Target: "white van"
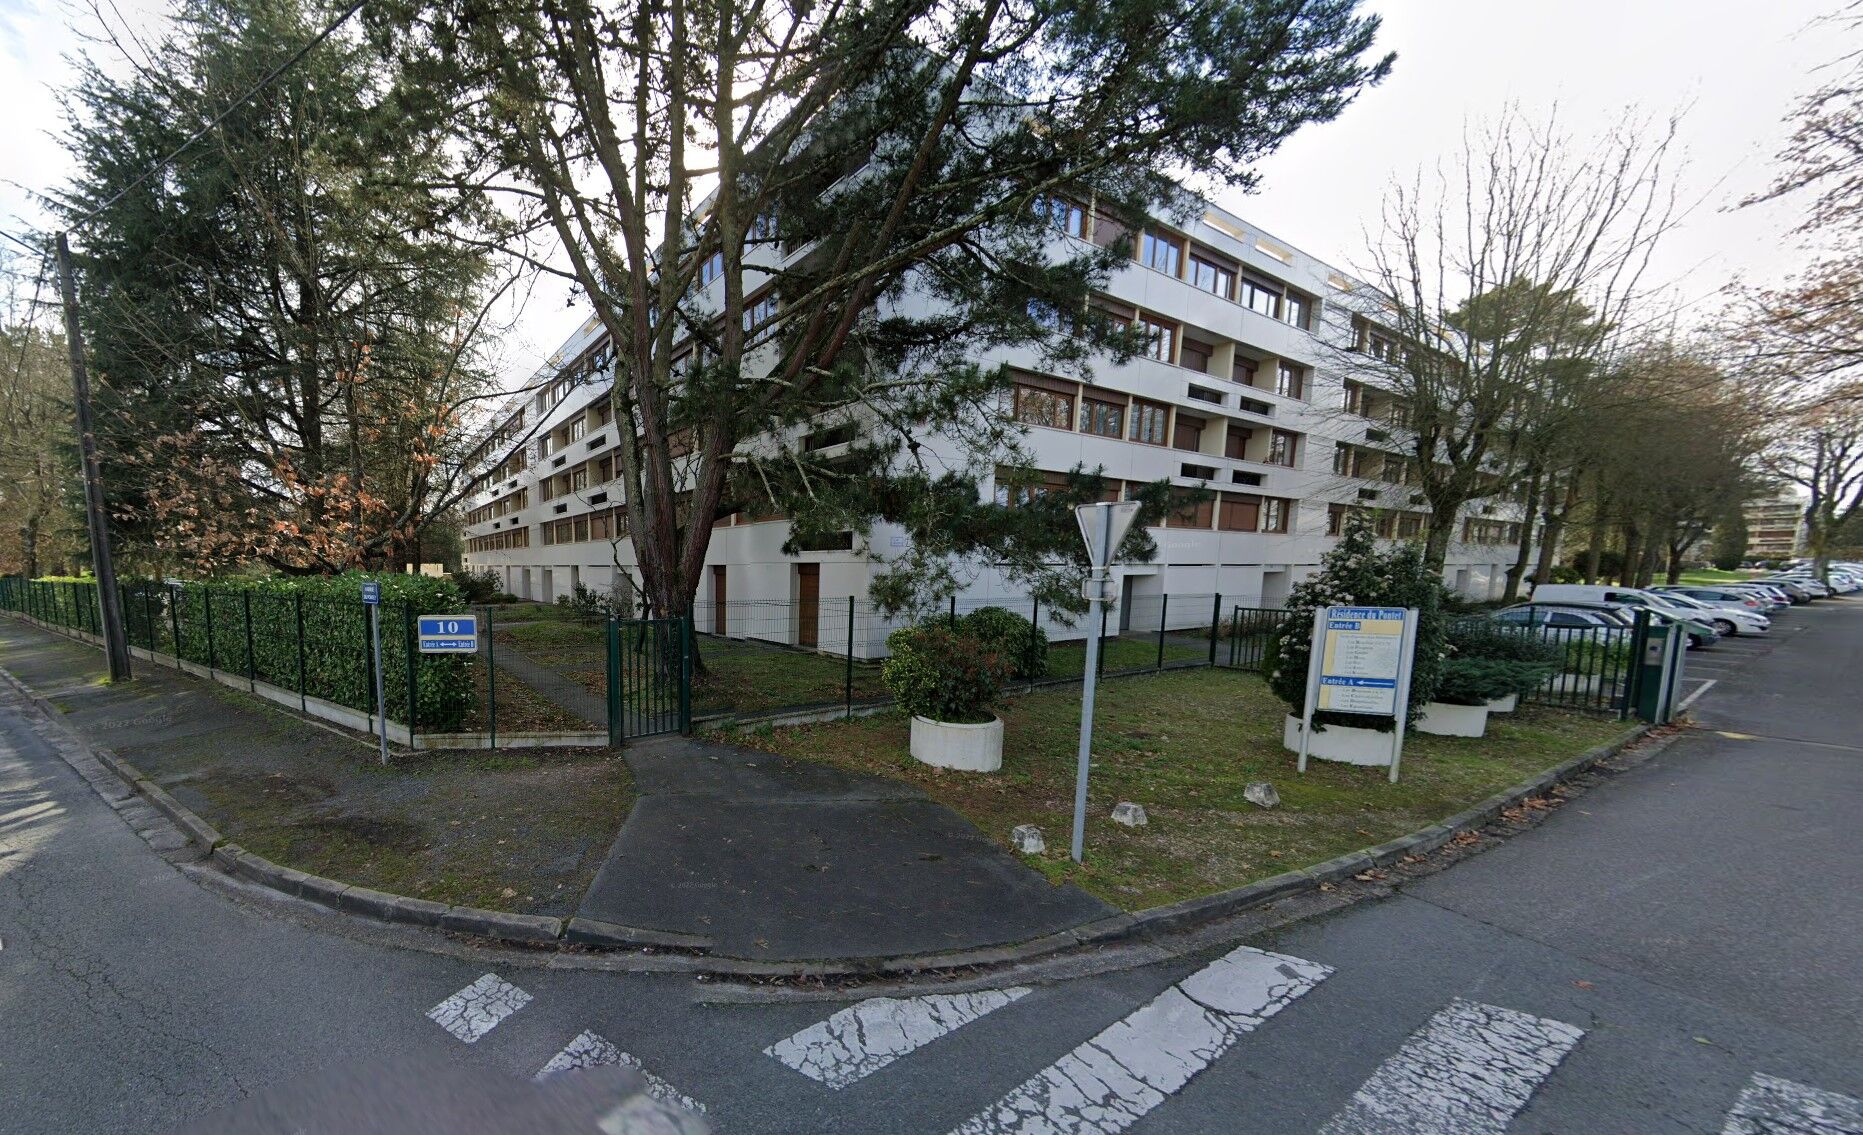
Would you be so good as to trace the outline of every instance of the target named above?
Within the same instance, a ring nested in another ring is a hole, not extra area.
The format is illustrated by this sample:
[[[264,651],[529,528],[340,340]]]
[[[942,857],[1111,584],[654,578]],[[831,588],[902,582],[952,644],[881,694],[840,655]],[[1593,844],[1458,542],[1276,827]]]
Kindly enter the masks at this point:
[[[1605,603],[1635,606],[1663,606],[1661,599],[1641,589],[1606,585],[1572,584],[1542,584],[1532,590],[1531,601],[1537,603],[1574,602]]]

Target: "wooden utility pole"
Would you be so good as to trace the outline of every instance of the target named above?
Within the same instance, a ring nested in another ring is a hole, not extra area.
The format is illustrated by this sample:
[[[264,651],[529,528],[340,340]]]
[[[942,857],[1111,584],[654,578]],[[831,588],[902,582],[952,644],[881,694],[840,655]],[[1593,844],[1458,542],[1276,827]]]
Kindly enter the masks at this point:
[[[97,582],[101,624],[111,680],[115,682],[131,679],[131,668],[109,542],[108,523],[92,421],[90,390],[85,366],[83,342],[78,317],[66,234],[60,231],[56,238],[56,255],[72,376],[77,433],[82,457],[86,515],[95,577]]]

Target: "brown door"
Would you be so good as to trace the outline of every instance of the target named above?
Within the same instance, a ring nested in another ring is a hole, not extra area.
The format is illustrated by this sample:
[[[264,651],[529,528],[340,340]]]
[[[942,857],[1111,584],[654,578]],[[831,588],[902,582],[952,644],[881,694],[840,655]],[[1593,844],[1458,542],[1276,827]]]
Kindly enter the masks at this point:
[[[721,637],[727,635],[727,570],[725,565],[713,565],[712,570],[712,601],[714,606],[713,621],[713,633]]]
[[[797,568],[798,578],[797,645],[813,647],[818,644],[819,600],[819,564],[798,564]]]

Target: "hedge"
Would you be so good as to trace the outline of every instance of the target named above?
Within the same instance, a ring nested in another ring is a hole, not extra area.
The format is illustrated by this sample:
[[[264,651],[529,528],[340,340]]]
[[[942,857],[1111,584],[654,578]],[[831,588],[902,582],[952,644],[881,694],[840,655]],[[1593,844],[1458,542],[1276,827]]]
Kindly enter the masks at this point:
[[[445,732],[461,729],[475,696],[475,660],[469,655],[420,655],[415,647],[416,616],[460,612],[465,603],[452,581],[416,575],[348,573],[329,577],[282,577],[200,582],[127,581],[120,585],[126,637],[135,645],[368,712],[374,704],[366,606],[360,601],[360,584],[368,579],[379,583],[384,695],[388,717],[418,730]],[[98,633],[95,580],[51,581],[0,580],[0,607],[22,611],[52,624]],[[410,656],[414,695],[410,714]]]

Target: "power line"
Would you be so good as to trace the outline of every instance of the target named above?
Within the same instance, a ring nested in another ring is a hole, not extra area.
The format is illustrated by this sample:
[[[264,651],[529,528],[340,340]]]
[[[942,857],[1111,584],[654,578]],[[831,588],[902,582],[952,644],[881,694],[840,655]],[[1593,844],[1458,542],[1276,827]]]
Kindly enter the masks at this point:
[[[264,76],[252,87],[174,149],[148,168],[106,200],[72,221],[67,231],[81,227],[110,207],[209,133],[234,112],[278,79],[330,36],[361,9],[366,0],[355,0],[315,36]]]

